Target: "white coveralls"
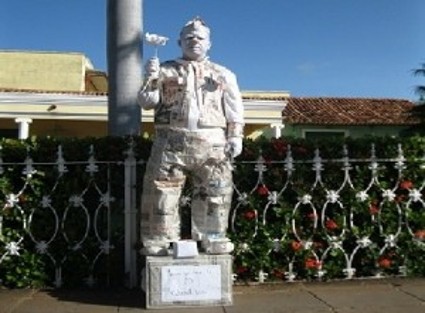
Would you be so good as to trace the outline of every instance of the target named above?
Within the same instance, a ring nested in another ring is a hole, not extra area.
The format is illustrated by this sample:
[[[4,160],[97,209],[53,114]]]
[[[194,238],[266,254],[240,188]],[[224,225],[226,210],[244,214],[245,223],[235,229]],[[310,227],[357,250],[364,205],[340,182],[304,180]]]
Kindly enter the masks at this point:
[[[155,124],[156,136],[147,165],[144,181],[141,208],[141,239],[145,248],[166,249],[170,243],[180,239],[180,227],[179,202],[187,174],[193,179],[194,190],[191,203],[192,215],[192,239],[200,241],[209,236],[225,238],[233,190],[231,167],[230,161],[225,152],[227,137],[243,137],[243,105],[235,74],[227,69],[208,60],[199,61],[188,61],[179,59],[161,63],[158,83],[151,83],[139,92],[139,101],[144,109],[155,108]],[[159,99],[152,93],[159,88]]]

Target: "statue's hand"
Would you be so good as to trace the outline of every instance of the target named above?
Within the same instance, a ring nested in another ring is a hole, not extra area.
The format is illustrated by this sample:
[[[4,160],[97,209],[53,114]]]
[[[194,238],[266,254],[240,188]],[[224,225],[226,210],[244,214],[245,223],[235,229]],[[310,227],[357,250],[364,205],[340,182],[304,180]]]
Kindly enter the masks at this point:
[[[158,79],[160,70],[160,63],[159,58],[155,57],[151,57],[147,62],[145,66],[145,72],[147,77],[151,79]]]
[[[225,148],[225,152],[229,154],[230,156],[234,158],[241,154],[243,145],[243,141],[242,137],[230,137],[229,139],[228,137],[227,143]]]

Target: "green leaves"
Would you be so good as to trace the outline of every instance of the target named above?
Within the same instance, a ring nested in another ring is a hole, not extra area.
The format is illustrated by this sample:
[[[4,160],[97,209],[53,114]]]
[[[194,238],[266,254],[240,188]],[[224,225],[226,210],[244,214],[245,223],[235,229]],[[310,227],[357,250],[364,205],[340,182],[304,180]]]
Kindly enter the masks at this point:
[[[44,286],[44,282],[47,278],[45,263],[42,261],[42,257],[27,251],[25,251],[18,256],[9,256],[4,259],[0,268],[0,275],[1,285],[10,288],[25,288],[29,287],[34,288],[38,288]]]
[[[235,245],[234,258],[234,271],[239,281],[257,281],[267,273],[267,280],[310,280],[373,276],[378,274],[399,275],[405,267],[408,275],[425,276],[425,210],[423,202],[425,198],[425,137],[416,136],[403,138],[336,139],[315,143],[293,138],[246,140],[243,154],[236,159],[234,177],[235,189],[231,215],[233,230],[229,230],[229,236]],[[124,281],[124,224],[123,205],[124,193],[123,164],[129,144],[133,144],[137,161],[137,195],[141,194],[144,163],[149,156],[151,140],[143,138],[121,138],[108,137],[77,139],[42,138],[26,141],[1,140],[4,172],[0,174],[0,285],[16,288],[51,285],[57,278],[57,267],[64,265],[61,277],[65,285],[75,286],[84,283],[114,279],[115,283]],[[86,170],[87,163],[81,162],[89,159],[91,148],[95,151],[98,169],[93,178]],[[182,208],[183,222],[183,235],[190,235],[190,201]],[[55,164],[59,145],[61,144],[67,169],[74,175],[59,171]],[[23,174],[24,162],[29,153],[34,162],[36,171],[29,177]],[[115,199],[108,212],[100,199],[107,189]],[[109,255],[103,254],[97,236],[106,241],[109,233],[112,248]],[[400,172],[395,166],[400,141],[406,159]],[[73,206],[71,196],[83,194],[81,200],[87,210]],[[22,237],[17,256],[10,253],[10,242],[18,242]],[[348,150],[349,166],[343,167],[344,144]],[[107,223],[110,214],[110,228],[102,228],[101,223]],[[87,215],[90,220],[86,239],[82,241],[87,227]],[[96,234],[93,223],[95,217],[98,228]],[[260,155],[263,159],[261,165],[257,166]],[[190,185],[184,194],[190,196]],[[378,159],[376,169],[372,160]]]
[[[412,194],[423,201],[425,194],[423,187],[425,174],[424,170],[425,142],[423,137],[405,138],[375,138],[335,140],[313,144],[299,139],[287,138],[269,140],[262,138],[256,142],[248,141],[243,156],[238,159],[235,183],[238,190],[245,191],[252,190],[249,194],[249,212],[256,212],[256,219],[246,219],[250,214],[240,214],[235,222],[238,226],[237,232],[229,234],[237,246],[245,246],[245,249],[235,251],[235,271],[239,280],[254,281],[260,271],[265,271],[270,279],[287,280],[293,275],[298,279],[328,279],[375,276],[379,274],[390,275],[403,275],[407,266],[407,274],[424,273],[425,258],[417,258],[418,251],[425,246],[425,208],[423,202],[411,200]],[[401,141],[405,159],[401,172],[395,165],[399,154],[398,145]],[[261,154],[265,167],[261,174],[261,182],[257,188],[259,173],[253,169]],[[342,161],[344,144],[348,150],[349,167],[344,167]],[[322,163],[313,163],[316,148],[319,148]],[[240,275],[237,268],[243,264],[245,271]],[[264,195],[278,194],[275,201]],[[288,152],[292,152],[292,160],[288,158]],[[239,203],[236,198],[234,208]],[[257,229],[256,234],[251,231]]]

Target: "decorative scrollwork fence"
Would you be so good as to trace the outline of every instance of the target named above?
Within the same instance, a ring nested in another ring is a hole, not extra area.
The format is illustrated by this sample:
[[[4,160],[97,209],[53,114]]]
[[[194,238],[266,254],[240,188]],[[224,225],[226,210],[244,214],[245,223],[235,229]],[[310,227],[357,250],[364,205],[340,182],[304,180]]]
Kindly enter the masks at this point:
[[[256,281],[276,280],[292,281],[310,279],[350,279],[358,277],[381,277],[385,275],[405,275],[412,271],[425,268],[425,158],[407,160],[400,144],[395,158],[379,158],[372,144],[369,157],[351,159],[347,147],[343,147],[340,158],[322,158],[320,150],[316,150],[312,159],[297,160],[293,157],[292,148],[288,144],[280,160],[272,160],[261,154],[256,159],[236,162],[234,176],[234,201],[229,223],[229,235],[235,244],[234,259],[235,281]],[[8,263],[18,259],[40,265],[56,287],[83,281],[88,285],[109,285],[124,281],[128,287],[136,287],[139,279],[137,210],[145,161],[136,159],[133,141],[121,161],[100,161],[96,159],[96,152],[91,146],[87,160],[66,161],[61,146],[57,147],[57,155],[47,161],[33,159],[29,149],[23,162],[4,161],[0,153],[0,275],[19,275],[25,278],[25,273],[2,273]],[[182,207],[190,210],[190,195],[182,200]]]
[[[240,162],[235,184],[236,200],[230,222],[232,239],[236,243],[235,260],[235,279],[240,280],[255,280],[262,282],[268,279],[289,281],[311,279],[350,279],[358,277],[381,277],[387,275],[406,275],[425,265],[425,190],[425,158],[407,160],[403,154],[402,145],[398,145],[398,155],[393,158],[378,158],[372,144],[369,157],[360,159],[350,158],[347,147],[343,147],[340,159],[322,159],[320,150],[316,149],[312,160],[294,160],[290,146],[285,147],[286,155],[282,161],[266,160],[261,154],[255,162]]]
[[[4,162],[0,151],[0,270],[1,275],[15,275],[24,280],[35,273],[22,274],[23,268],[9,264],[21,259],[24,267],[36,269],[40,265],[40,275],[49,277],[55,287],[70,286],[85,284],[89,286],[121,284],[124,280],[127,286],[135,286],[137,277],[135,245],[137,236],[135,224],[136,216],[136,163],[132,146],[125,152],[126,156],[123,161],[97,161],[93,146],[90,147],[87,160],[75,161],[65,161],[62,146],[58,146],[55,160],[44,161],[40,160],[34,161],[28,148],[26,159],[22,162]],[[2,272],[3,268],[14,269],[12,273]],[[31,285],[30,280],[24,283]]]

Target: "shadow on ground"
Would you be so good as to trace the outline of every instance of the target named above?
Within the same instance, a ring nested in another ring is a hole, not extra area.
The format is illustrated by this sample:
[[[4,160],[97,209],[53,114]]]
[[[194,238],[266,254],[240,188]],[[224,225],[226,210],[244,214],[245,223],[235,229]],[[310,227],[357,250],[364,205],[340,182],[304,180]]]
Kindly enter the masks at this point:
[[[60,289],[44,290],[48,295],[60,301],[78,303],[92,305],[109,306],[133,308],[145,308],[145,295],[143,291],[136,289],[114,288],[116,289]]]

